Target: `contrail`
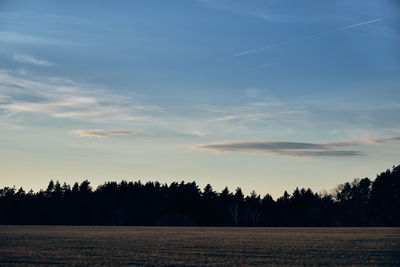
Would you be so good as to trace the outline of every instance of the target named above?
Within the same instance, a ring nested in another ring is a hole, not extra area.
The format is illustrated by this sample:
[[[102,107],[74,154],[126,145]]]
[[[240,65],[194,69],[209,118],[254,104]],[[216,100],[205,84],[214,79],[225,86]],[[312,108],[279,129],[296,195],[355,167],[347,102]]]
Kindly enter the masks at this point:
[[[254,53],[269,49],[271,48],[285,46],[296,42],[305,40],[313,38],[319,36],[342,31],[349,29],[354,28],[368,24],[377,22],[382,20],[385,18],[379,18],[377,19],[371,20],[364,22],[358,23],[351,25],[331,30],[306,36],[301,38],[295,39],[290,40],[270,45],[262,47],[255,49],[244,51],[233,55],[233,57],[236,57]]]

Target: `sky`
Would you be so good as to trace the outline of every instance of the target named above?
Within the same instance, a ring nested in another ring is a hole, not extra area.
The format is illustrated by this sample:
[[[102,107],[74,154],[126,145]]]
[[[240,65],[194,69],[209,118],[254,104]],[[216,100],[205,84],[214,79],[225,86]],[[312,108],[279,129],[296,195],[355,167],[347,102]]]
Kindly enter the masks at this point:
[[[232,191],[240,186],[246,194],[253,190],[262,195],[269,193],[277,199],[287,189],[290,193],[297,187],[309,187],[317,192],[334,189],[338,184],[364,177],[376,178],[376,174],[400,163],[400,3],[396,0],[348,0],[326,1],[267,0],[241,1],[237,0],[109,1],[0,0],[0,187],[13,186],[36,190],[46,187],[50,179],[71,183],[88,179],[94,187],[107,181],[133,180],[169,182],[178,181],[195,181],[202,187],[209,183],[219,192],[226,186]]]

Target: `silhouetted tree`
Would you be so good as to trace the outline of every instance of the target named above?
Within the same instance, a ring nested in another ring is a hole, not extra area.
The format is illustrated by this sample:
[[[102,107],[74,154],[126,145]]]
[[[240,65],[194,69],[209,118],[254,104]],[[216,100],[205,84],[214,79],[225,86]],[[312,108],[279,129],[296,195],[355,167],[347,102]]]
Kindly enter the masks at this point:
[[[372,184],[371,195],[371,209],[373,217],[373,225],[386,226],[400,226],[400,165],[396,166],[398,167],[393,167],[392,171],[388,170],[378,175],[376,179]]]
[[[77,225],[187,225],[213,226],[400,226],[400,165],[378,175],[373,182],[368,178],[358,179],[339,185],[333,194],[324,193],[320,194],[312,192],[310,188],[296,188],[291,195],[286,191],[276,201],[267,193],[262,199],[254,190],[246,197],[238,186],[233,195],[226,186],[219,194],[208,184],[201,191],[195,182],[174,182],[169,185],[149,181],[144,184],[139,181],[133,182],[124,180],[119,183],[113,181],[104,183],[93,190],[88,180],[73,184],[72,188],[67,184],[51,180],[45,190],[40,190],[36,193],[30,190],[27,194],[23,188],[7,187],[0,189],[0,224],[54,224]]]

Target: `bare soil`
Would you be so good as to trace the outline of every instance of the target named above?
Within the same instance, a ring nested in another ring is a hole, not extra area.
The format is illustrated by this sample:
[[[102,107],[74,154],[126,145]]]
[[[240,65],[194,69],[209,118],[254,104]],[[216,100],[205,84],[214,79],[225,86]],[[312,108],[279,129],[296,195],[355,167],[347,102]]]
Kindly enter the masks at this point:
[[[308,265],[361,266],[400,266],[400,228],[246,228],[186,227],[112,227],[90,226],[0,226],[0,266],[48,265],[63,266],[89,265],[94,266],[240,266]]]

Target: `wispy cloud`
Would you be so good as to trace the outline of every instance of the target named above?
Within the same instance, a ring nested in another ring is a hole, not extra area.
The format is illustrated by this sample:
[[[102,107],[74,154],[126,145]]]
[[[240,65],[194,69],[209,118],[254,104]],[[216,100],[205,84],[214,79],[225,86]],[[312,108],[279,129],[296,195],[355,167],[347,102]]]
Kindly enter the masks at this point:
[[[209,122],[217,122],[235,120],[241,120],[250,121],[268,118],[271,118],[271,114],[265,114],[259,113],[261,114],[248,114],[236,115],[232,115],[224,116],[209,120]]]
[[[248,5],[243,5],[244,1],[224,0],[196,0],[200,3],[210,8],[227,12],[234,14],[242,15],[246,15],[264,20],[268,21],[277,22],[287,21],[287,16],[281,15],[277,15],[262,11],[258,8],[252,7]]]
[[[23,44],[44,45],[64,45],[73,44],[72,42],[64,40],[57,38],[45,37],[41,37],[28,34],[12,32],[4,31],[0,31],[0,40],[3,42],[11,43],[16,44]]]
[[[111,136],[125,136],[138,135],[142,135],[146,134],[146,132],[137,130],[138,131],[124,130],[107,130],[97,129],[93,129],[91,130],[74,130],[70,131],[71,134],[76,135],[80,137],[101,138],[103,138]]]
[[[244,51],[234,54],[233,57],[243,56],[246,55],[255,53],[269,49],[273,48],[278,47],[289,45],[297,42],[302,41],[329,34],[346,30],[358,27],[369,24],[378,22],[383,20],[383,18],[377,18],[379,19],[375,19],[358,23],[350,25],[343,27],[337,28],[323,32],[305,36],[301,38],[294,39],[281,42],[269,45],[254,49]]]
[[[379,138],[367,138],[363,140],[364,142],[374,144],[378,144],[391,141],[400,141],[400,137],[381,137]]]
[[[150,113],[159,111],[161,108],[151,105],[145,105],[138,103],[131,98],[115,95],[100,87],[89,84],[78,83],[70,80],[59,78],[54,78],[34,77],[28,74],[5,71],[0,71],[0,93],[2,96],[0,103],[0,107],[9,117],[19,113],[31,113],[44,115],[57,118],[65,118],[93,122],[111,122],[141,120],[150,120]]]
[[[256,102],[252,103],[249,103],[250,106],[261,107],[266,107],[277,106],[281,106],[282,104],[283,103],[275,102]]]
[[[303,109],[275,101],[273,102],[249,103],[245,105],[225,107],[224,112],[214,112],[210,114],[214,115],[217,114],[218,116],[210,118],[206,121],[212,124],[219,124],[227,122],[231,122],[230,130],[239,125],[243,126],[248,123],[259,122],[278,122],[283,123],[291,121],[298,120],[300,115],[306,113]],[[256,92],[246,90],[245,92],[246,96],[251,95],[250,98],[256,97],[262,101],[262,97]],[[223,126],[227,128],[227,125]]]
[[[13,57],[14,60],[20,63],[29,64],[40,66],[51,66],[54,64],[45,60],[38,59],[28,55],[19,54],[15,54]]]
[[[219,152],[240,152],[259,153],[263,153],[272,155],[285,156],[312,157],[338,157],[357,156],[364,155],[363,151],[355,150],[343,150],[337,148],[349,148],[362,145],[363,144],[373,143],[377,144],[392,141],[400,141],[400,137],[381,137],[376,138],[338,142],[311,143],[307,142],[288,142],[263,140],[247,141],[229,141],[206,144],[201,144],[190,147],[191,149],[200,150],[209,150]]]
[[[278,64],[275,62],[271,62],[273,63],[269,63],[257,66],[250,69],[250,71],[258,70],[260,69],[264,69],[272,66]]]

